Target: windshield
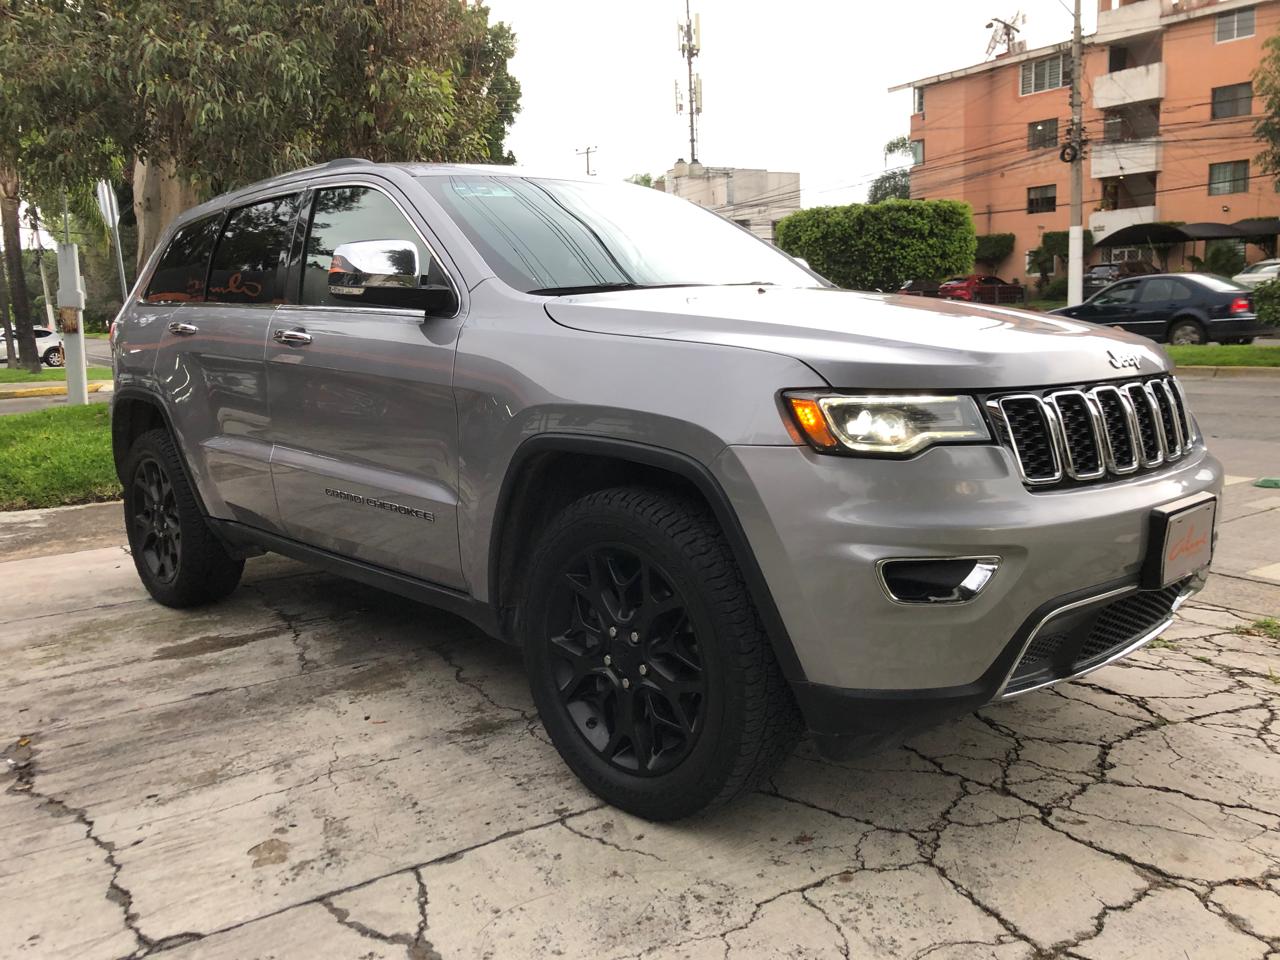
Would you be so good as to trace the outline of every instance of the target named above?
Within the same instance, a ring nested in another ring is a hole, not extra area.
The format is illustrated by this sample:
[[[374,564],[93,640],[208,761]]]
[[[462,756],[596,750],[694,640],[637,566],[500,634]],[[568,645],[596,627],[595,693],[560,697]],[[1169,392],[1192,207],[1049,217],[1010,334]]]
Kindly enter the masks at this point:
[[[627,184],[595,183],[478,175],[423,177],[419,181],[444,208],[500,278],[522,292],[572,292],[598,288],[675,285],[771,284],[795,287],[821,286],[820,282],[785,255],[732,224],[693,204],[653,189]]]
[[[1248,274],[1257,273],[1267,271],[1276,271],[1277,265],[1275,262],[1261,261],[1245,268],[1241,273]]]

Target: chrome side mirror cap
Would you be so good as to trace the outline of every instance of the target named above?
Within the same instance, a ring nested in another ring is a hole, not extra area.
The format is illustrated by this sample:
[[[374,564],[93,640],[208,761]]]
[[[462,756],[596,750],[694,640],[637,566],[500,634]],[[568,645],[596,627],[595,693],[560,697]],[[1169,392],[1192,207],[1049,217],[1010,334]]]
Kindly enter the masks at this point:
[[[334,296],[347,297],[362,297],[371,289],[416,289],[419,285],[419,273],[418,252],[414,245],[405,241],[387,240],[365,240],[341,244],[335,249],[328,273],[329,293]]]

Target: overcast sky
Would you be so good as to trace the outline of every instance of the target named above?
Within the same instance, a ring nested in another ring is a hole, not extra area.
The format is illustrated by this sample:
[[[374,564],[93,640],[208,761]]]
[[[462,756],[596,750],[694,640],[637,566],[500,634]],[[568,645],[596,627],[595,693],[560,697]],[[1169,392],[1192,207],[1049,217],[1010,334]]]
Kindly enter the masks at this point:
[[[694,0],[692,11],[701,14],[702,52],[695,65],[703,80],[704,104],[699,141],[699,160],[710,165],[799,170],[805,206],[863,201],[868,183],[883,169],[882,146],[890,138],[909,132],[910,92],[886,93],[887,87],[982,61],[991,31],[984,26],[992,15],[1008,19],[1019,8],[1028,17],[1023,32],[1030,48],[1070,38],[1069,0],[986,0],[791,0],[766,4],[757,0]],[[676,115],[674,83],[685,75],[675,25],[684,15],[684,0],[488,0],[492,18],[510,23],[518,37],[518,52],[510,67],[522,85],[521,109],[508,141],[519,162],[548,171],[583,171],[585,160],[574,153],[592,145],[592,169],[603,177],[622,178],[641,171],[659,175],[678,157],[688,158],[687,119]],[[1084,0],[1084,32],[1095,29],[1097,3]]]

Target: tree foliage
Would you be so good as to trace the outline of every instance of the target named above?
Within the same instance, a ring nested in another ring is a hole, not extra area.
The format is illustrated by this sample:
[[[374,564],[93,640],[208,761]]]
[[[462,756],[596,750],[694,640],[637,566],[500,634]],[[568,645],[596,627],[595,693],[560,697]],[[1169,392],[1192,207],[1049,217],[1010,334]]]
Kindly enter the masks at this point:
[[[1262,151],[1256,158],[1261,169],[1275,178],[1280,187],[1280,32],[1266,39],[1262,58],[1253,76],[1253,94],[1255,105],[1261,104],[1261,116],[1255,125],[1255,135],[1262,145]]]
[[[892,199],[910,199],[910,173],[906,167],[887,171],[878,176],[872,183],[868,191],[867,202],[873,204]]]
[[[895,290],[910,279],[936,280],[969,270],[973,263],[976,241],[969,204],[949,200],[889,200],[881,203],[811,208],[787,216],[778,222],[776,236],[779,248],[808,262],[812,268],[843,288]]]
[[[1253,295],[1256,310],[1259,321],[1268,325],[1280,327],[1280,280],[1273,279],[1265,282],[1254,288]]]
[[[506,70],[516,39],[503,23],[490,24],[487,7],[448,0],[257,0],[46,0],[39,3],[10,0],[0,10],[0,159],[18,166],[31,191],[89,184],[102,177],[116,182],[135,157],[165,167],[205,196],[310,163],[347,155],[377,160],[512,161],[502,142],[518,108],[520,85]]]
[[[998,233],[977,236],[976,243],[975,261],[985,265],[994,270],[1012,253],[1016,236],[1012,233]]]

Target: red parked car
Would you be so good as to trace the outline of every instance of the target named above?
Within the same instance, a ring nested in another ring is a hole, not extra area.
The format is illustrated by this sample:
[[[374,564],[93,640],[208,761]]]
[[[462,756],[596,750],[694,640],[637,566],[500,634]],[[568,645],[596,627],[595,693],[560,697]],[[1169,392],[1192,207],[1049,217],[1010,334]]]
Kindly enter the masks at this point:
[[[1023,286],[1019,284],[1007,283],[998,277],[991,275],[975,275],[949,279],[940,285],[938,295],[943,298],[962,300],[973,302],[1002,304],[1023,302],[1025,294]]]

